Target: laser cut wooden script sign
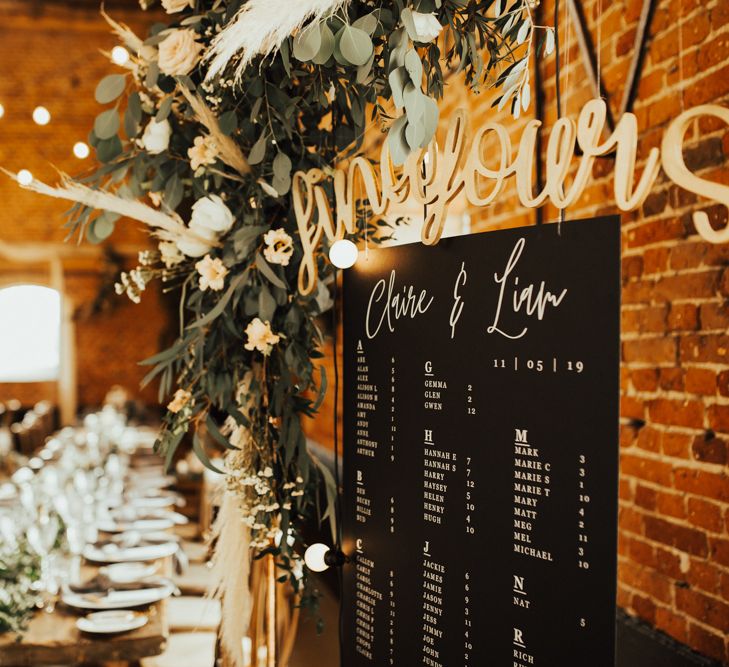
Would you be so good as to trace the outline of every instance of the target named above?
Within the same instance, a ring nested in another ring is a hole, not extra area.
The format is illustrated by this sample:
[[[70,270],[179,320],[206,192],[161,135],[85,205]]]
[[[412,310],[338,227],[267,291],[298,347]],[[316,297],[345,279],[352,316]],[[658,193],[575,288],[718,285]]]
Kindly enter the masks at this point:
[[[445,144],[441,151],[434,140],[426,149],[412,153],[400,171],[395,168],[386,141],[382,146],[379,170],[364,157],[355,157],[346,167],[335,170],[333,178],[336,212],[336,223],[323,185],[328,174],[319,169],[295,173],[292,184],[294,208],[304,253],[298,283],[300,293],[310,294],[317,284],[316,256],[324,234],[332,242],[356,231],[357,209],[365,201],[375,217],[386,214],[390,206],[410,199],[427,208],[422,231],[422,242],[432,246],[440,240],[450,204],[462,191],[472,206],[480,207],[490,205],[502,191],[508,178],[514,176],[519,200],[524,207],[537,208],[549,201],[560,210],[577,202],[587,184],[595,158],[615,151],[614,190],[615,202],[620,210],[629,211],[640,207],[650,192],[662,165],[669,178],[682,188],[729,207],[729,187],[698,177],[689,170],[683,158],[683,145],[688,125],[701,116],[714,116],[729,124],[729,109],[714,105],[703,105],[685,111],[671,123],[664,135],[661,148],[650,149],[642,175],[636,180],[638,125],[633,113],[624,114],[609,137],[601,142],[608,112],[604,100],[594,99],[583,108],[576,122],[569,118],[559,119],[551,132],[546,152],[546,183],[541,192],[533,194],[537,138],[542,121],[531,120],[523,130],[515,158],[507,127],[490,121],[476,131],[470,143],[466,111],[458,109],[449,122]],[[705,212],[695,212],[693,218],[697,232],[710,243],[729,242],[729,226],[717,231],[713,229]],[[491,134],[497,139],[496,168],[485,165],[484,142]],[[578,145],[581,151],[575,175],[569,185],[565,183]]]

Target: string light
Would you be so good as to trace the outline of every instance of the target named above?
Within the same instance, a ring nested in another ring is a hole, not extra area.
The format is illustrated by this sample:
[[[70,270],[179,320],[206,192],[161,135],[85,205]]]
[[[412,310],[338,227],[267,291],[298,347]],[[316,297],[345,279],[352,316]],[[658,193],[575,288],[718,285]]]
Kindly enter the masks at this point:
[[[73,149],[73,153],[76,157],[80,159],[84,159],[88,157],[90,152],[89,146],[85,142],[79,141],[74,144]]]
[[[38,106],[33,110],[32,117],[34,122],[39,125],[43,126],[48,124],[51,119],[51,115],[47,108],[43,106]]]
[[[112,48],[111,55],[111,60],[116,64],[121,66],[127,63],[130,56],[128,50],[122,46],[118,45]]]
[[[306,565],[312,572],[322,572],[328,569],[329,565],[326,561],[326,557],[330,550],[328,546],[322,543],[316,543],[309,546],[305,551],[304,558]]]
[[[31,184],[33,180],[33,176],[31,172],[26,169],[21,169],[17,174],[17,180],[19,184],[23,186],[27,186]]]
[[[331,247],[329,251],[329,259],[336,268],[345,269],[352,267],[358,259],[358,251],[356,245],[351,241],[347,239],[342,239],[335,242]]]

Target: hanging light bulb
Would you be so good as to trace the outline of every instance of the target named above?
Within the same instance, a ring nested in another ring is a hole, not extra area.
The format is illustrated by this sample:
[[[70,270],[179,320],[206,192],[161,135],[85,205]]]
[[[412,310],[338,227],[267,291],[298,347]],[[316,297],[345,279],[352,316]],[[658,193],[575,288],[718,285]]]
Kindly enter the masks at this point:
[[[31,184],[33,180],[33,176],[31,172],[26,169],[21,169],[17,174],[17,180],[19,184],[23,186],[27,186]]]
[[[32,117],[34,122],[39,125],[43,126],[48,124],[51,119],[51,115],[47,108],[43,106],[38,106],[33,110]]]
[[[345,269],[352,267],[356,263],[358,256],[358,251],[356,245],[351,241],[347,239],[342,239],[335,242],[331,247],[329,251],[329,259],[336,268]]]
[[[315,572],[322,572],[328,569],[329,565],[326,560],[326,556],[330,552],[330,548],[326,545],[321,543],[316,543],[309,546],[305,551],[304,558],[306,565],[309,569]]]
[[[129,53],[127,49],[122,46],[118,45],[114,46],[111,52],[111,60],[116,64],[121,66],[127,63],[129,59]]]
[[[76,157],[80,159],[84,159],[88,157],[90,152],[89,146],[85,142],[79,141],[74,144],[73,149],[73,153]]]

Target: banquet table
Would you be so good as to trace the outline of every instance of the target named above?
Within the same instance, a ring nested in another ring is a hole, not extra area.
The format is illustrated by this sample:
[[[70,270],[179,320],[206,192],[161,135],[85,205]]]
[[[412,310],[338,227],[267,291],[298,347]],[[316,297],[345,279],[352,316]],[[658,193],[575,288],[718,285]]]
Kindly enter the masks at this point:
[[[20,635],[10,632],[0,633],[0,667],[40,667],[46,665],[64,666],[71,665],[102,665],[106,666],[135,665],[143,658],[159,655],[165,650],[169,633],[167,604],[165,600],[134,609],[147,616],[148,622],[138,629],[114,634],[89,634],[78,629],[76,623],[79,618],[86,615],[88,611],[72,608],[59,600],[53,611],[41,610],[35,612],[26,630]],[[141,447],[133,452],[132,459],[144,469],[145,465],[159,465],[160,459],[147,447]],[[99,575],[99,565],[85,559],[79,576],[81,581],[92,581]],[[169,577],[172,571],[172,558],[168,556],[156,560],[158,576]],[[112,534],[99,531],[99,540],[108,540]]]
[[[157,655],[164,651],[168,635],[166,600],[153,605],[144,612],[149,618],[149,623],[134,631],[102,637],[88,635],[75,628],[79,614],[59,604],[53,613],[37,612],[31,622],[29,627],[19,642],[12,633],[0,634],[0,667],[33,667],[45,665],[93,665],[120,662],[134,663],[142,658]]]

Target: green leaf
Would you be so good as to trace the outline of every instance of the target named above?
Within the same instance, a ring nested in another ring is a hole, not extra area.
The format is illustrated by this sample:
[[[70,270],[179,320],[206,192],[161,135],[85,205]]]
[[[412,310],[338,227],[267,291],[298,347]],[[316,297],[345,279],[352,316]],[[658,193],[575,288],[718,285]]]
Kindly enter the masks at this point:
[[[224,135],[229,136],[238,128],[238,122],[237,115],[235,110],[231,109],[220,116],[218,120],[219,126],[221,131]]]
[[[422,63],[418,54],[414,49],[409,49],[405,56],[405,68],[407,71],[413,84],[419,89],[422,83],[423,68]]]
[[[232,450],[238,450],[240,449],[231,444],[229,440],[223,436],[218,427],[208,412],[206,419],[207,432],[212,436],[214,440],[227,449]]]
[[[97,116],[94,123],[94,134],[101,140],[113,138],[118,132],[120,125],[120,119],[118,111],[115,109],[108,109]]]
[[[120,155],[122,151],[122,145],[120,139],[116,134],[109,139],[106,139],[98,141],[96,146],[97,156],[100,161],[106,163],[110,162]]]
[[[258,296],[258,314],[261,320],[271,322],[275,313],[276,307],[276,302],[267,286],[263,284]]]
[[[267,133],[264,131],[251,149],[248,158],[249,164],[254,165],[260,164],[264,160],[267,143]]]
[[[363,16],[352,23],[352,27],[360,29],[371,35],[374,33],[378,25],[378,19],[374,12]]]
[[[408,83],[404,90],[403,97],[405,107],[409,122],[414,122],[418,120],[423,116],[425,107],[424,101],[425,95],[415,86],[411,83]]]
[[[164,453],[165,455],[165,459],[164,468],[165,472],[169,472],[173,457],[181,441],[185,434],[185,430],[172,437],[166,444]]]
[[[394,163],[397,166],[404,164],[410,152],[408,144],[405,135],[405,129],[407,121],[407,116],[403,115],[394,122],[389,131],[387,140],[389,149]]]
[[[165,203],[171,210],[175,210],[182,200],[184,192],[184,187],[182,181],[177,173],[174,173],[167,181],[164,192],[163,197]]]
[[[126,76],[119,74],[113,74],[105,77],[99,82],[95,90],[95,99],[100,104],[106,104],[112,102],[120,96],[126,87]]]
[[[154,122],[159,123],[167,119],[170,113],[172,105],[173,100],[173,96],[167,96],[162,102],[159,107],[157,114],[155,115]]]
[[[400,14],[400,17],[410,39],[414,42],[418,40],[418,35],[412,14],[412,10],[408,8],[404,8]]]
[[[318,395],[316,400],[312,407],[312,411],[316,412],[322,404],[326,394],[328,382],[327,381],[326,368],[321,364],[318,368],[320,372],[321,378]]]
[[[101,243],[113,233],[116,221],[120,216],[117,214],[111,214],[104,212],[91,222],[87,229],[87,237],[90,242],[96,244]]]
[[[394,104],[397,109],[403,108],[404,104],[403,95],[405,87],[408,82],[409,75],[405,67],[398,67],[390,72],[388,79],[392,93],[392,99]]]
[[[365,31],[351,26],[345,26],[342,30],[339,42],[339,48],[341,53],[348,62],[356,66],[360,66],[365,64],[373,53],[373,44],[371,39]]]
[[[193,451],[204,466],[214,472],[221,474],[226,474],[215,466],[214,466],[204,449],[196,432],[193,436]]]
[[[269,227],[265,225],[257,225],[253,226],[245,226],[235,231],[232,237],[235,251],[239,259],[244,259],[250,252],[253,246],[257,241],[261,234],[265,232]]]
[[[363,84],[367,83],[369,77],[374,63],[375,57],[374,50],[372,54],[366,63],[358,68],[357,72],[356,81],[359,84]]]
[[[149,64],[145,80],[145,85],[148,89],[152,89],[156,86],[159,75],[159,67],[157,61],[154,61]]]
[[[247,279],[249,268],[242,273],[235,277],[231,282],[228,289],[215,306],[204,316],[194,321],[189,327],[190,329],[199,328],[206,325],[214,320],[221,315],[233,295],[235,289]]]
[[[307,62],[311,60],[316,56],[320,49],[322,41],[322,37],[318,23],[314,22],[298,33],[293,40],[293,55],[299,60],[303,62]]]
[[[422,118],[411,121],[409,119],[405,129],[405,138],[411,150],[419,148],[425,136],[425,127]]]
[[[320,29],[321,42],[318,53],[314,57],[312,61],[318,65],[323,65],[330,59],[334,52],[335,46],[335,38],[330,28],[324,23],[322,23]]]
[[[291,184],[291,178],[292,164],[291,160],[285,153],[279,152],[273,161],[272,167],[274,175],[273,184],[274,188],[279,195],[284,195],[289,191]]]
[[[272,284],[283,289],[286,289],[286,285],[276,274],[261,254],[257,250],[255,258],[255,262],[256,266],[262,275],[266,277]]]
[[[439,108],[437,102],[432,98],[425,95],[423,99],[424,105],[424,111],[423,120],[425,131],[421,147],[427,146],[433,138],[437,129],[439,118]]]

